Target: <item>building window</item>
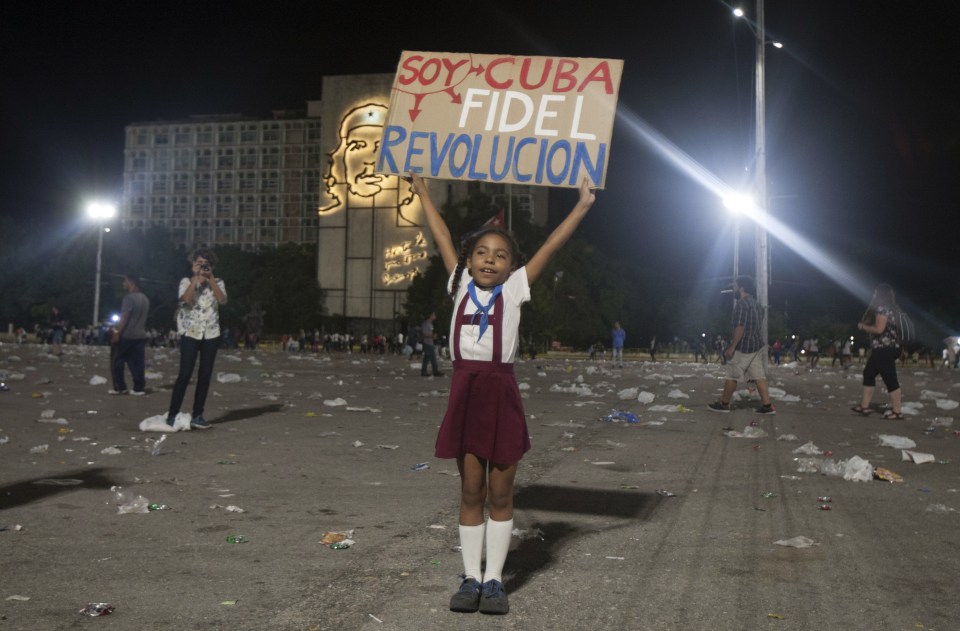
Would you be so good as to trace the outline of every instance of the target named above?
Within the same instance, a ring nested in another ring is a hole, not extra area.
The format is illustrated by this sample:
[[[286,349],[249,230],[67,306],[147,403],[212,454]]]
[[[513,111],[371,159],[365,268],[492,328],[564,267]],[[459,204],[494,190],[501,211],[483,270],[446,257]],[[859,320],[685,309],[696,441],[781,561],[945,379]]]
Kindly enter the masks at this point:
[[[167,198],[163,197],[153,198],[149,214],[150,219],[166,219],[168,210],[167,207]]]
[[[224,173],[217,173],[217,185],[216,189],[217,193],[224,193],[233,192],[234,180],[233,173],[229,172]]]
[[[270,195],[261,205],[261,216],[274,217],[278,215],[280,206],[279,199],[276,195]]]
[[[154,138],[154,146],[166,146],[169,141],[169,134],[166,128],[162,129],[156,130]]]
[[[211,192],[211,173],[201,173],[197,175],[195,190],[196,193],[207,193]]]
[[[205,196],[197,199],[194,210],[194,216],[200,218],[205,218],[211,216],[211,201],[209,197]]]
[[[175,129],[174,140],[174,144],[179,146],[192,144],[193,136],[192,129],[188,127],[179,127]]]
[[[218,161],[217,165],[218,169],[233,169],[235,165],[234,162],[234,150],[231,148],[227,149],[218,149]]]
[[[302,192],[302,172],[298,171],[285,171],[283,174],[283,192],[288,193],[298,193]]]
[[[170,153],[166,150],[158,150],[154,152],[153,161],[153,169],[156,171],[166,171],[170,170]]]
[[[254,240],[256,228],[254,220],[240,220],[237,222],[238,228],[237,237],[240,242],[253,242]]]
[[[172,210],[172,216],[174,219],[190,217],[189,216],[190,205],[189,207],[190,197],[178,197],[174,199]]]
[[[247,195],[249,196],[242,197],[238,205],[238,214],[242,217],[246,216],[249,217],[256,215],[257,206],[256,197]]]
[[[319,168],[321,165],[321,155],[320,148],[316,146],[308,146],[305,148],[306,158],[305,167],[313,169]]]
[[[213,131],[211,126],[208,125],[203,127],[197,134],[197,144],[204,145],[208,145],[213,144]]]
[[[279,188],[279,173],[276,171],[268,171],[262,173],[261,188],[262,192],[278,192]]]
[[[303,147],[300,145],[286,145],[284,148],[284,155],[282,168],[289,169],[295,169],[302,168],[303,164]]]
[[[190,174],[186,173],[176,173],[174,176],[174,195],[182,195],[190,193]]]
[[[234,202],[234,198],[231,196],[216,197],[216,215],[219,217],[229,217],[233,215]]]
[[[235,133],[233,124],[220,127],[218,134],[218,144],[235,144]]]
[[[261,166],[265,169],[275,169],[280,167],[280,153],[278,147],[271,147],[262,149],[262,161]]]
[[[215,242],[220,243],[230,243],[234,241],[234,232],[230,220],[224,220],[222,221],[217,221],[215,229]]]
[[[276,143],[280,142],[281,134],[279,123],[273,123],[267,125],[263,132],[263,143]]]
[[[147,167],[147,151],[137,151],[132,153],[131,170],[145,170]]]
[[[169,192],[167,174],[154,174],[153,176],[151,190],[152,194],[165,194]]]
[[[241,149],[240,162],[239,168],[244,169],[256,169],[258,165],[258,151],[254,148],[248,148],[246,149]]]
[[[175,150],[174,157],[174,162],[173,169],[176,171],[192,170],[192,158],[193,152],[188,149]]]
[[[130,193],[134,195],[142,195],[146,193],[146,174],[135,174],[131,183]]]
[[[249,124],[242,124],[240,134],[240,142],[245,144],[256,143],[258,140],[258,125],[251,123]]]
[[[257,173],[252,171],[244,172],[239,173],[239,192],[256,192],[256,181]]]
[[[209,149],[196,150],[196,167],[198,170],[207,169],[212,169],[213,161],[212,151]]]

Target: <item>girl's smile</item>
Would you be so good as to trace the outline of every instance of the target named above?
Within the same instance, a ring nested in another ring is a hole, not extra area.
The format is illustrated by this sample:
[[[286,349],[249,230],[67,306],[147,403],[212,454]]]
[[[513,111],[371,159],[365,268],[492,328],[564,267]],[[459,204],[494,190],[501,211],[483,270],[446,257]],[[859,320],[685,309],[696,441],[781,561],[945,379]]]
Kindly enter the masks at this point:
[[[504,283],[513,271],[514,267],[509,243],[501,236],[495,233],[489,233],[480,237],[476,243],[467,261],[467,267],[476,285],[482,288],[491,288]]]

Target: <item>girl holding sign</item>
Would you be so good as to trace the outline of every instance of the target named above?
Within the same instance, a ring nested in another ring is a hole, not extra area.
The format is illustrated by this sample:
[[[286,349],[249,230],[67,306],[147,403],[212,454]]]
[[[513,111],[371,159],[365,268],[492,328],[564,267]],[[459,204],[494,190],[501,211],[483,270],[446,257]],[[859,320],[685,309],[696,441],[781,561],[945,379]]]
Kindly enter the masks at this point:
[[[449,275],[448,287],[454,306],[449,338],[454,370],[448,407],[436,441],[435,455],[439,458],[456,458],[461,478],[459,529],[464,567],[463,582],[449,603],[452,611],[506,614],[510,608],[501,578],[513,531],[513,486],[518,462],[530,446],[522,403],[512,366],[518,350],[521,305],[531,299],[530,286],[540,276],[553,256],[568,240],[596,200],[585,178],[579,190],[579,200],[571,212],[525,265],[514,237],[497,227],[484,228],[470,235],[457,252],[452,236],[431,199],[423,178],[411,173],[412,186],[422,203],[429,227]],[[486,551],[486,570],[480,574],[484,547]],[[484,524],[484,505],[489,504],[489,520]]]

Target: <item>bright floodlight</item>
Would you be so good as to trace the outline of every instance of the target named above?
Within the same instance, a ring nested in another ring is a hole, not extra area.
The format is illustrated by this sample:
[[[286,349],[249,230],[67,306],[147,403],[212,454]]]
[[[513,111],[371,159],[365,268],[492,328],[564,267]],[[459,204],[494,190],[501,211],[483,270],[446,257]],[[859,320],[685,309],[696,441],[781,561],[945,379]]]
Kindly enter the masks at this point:
[[[116,213],[116,208],[113,204],[102,202],[90,202],[85,209],[90,218],[98,220],[111,219]]]
[[[782,43],[778,41],[775,41],[771,43],[775,48],[780,49],[784,48]]]
[[[753,210],[755,206],[752,196],[744,194],[731,194],[724,198],[723,201],[724,206],[729,210],[735,213],[747,213]]]
[[[744,16],[745,15],[744,11],[740,8],[735,8],[733,11],[733,15],[738,18],[740,18]]]

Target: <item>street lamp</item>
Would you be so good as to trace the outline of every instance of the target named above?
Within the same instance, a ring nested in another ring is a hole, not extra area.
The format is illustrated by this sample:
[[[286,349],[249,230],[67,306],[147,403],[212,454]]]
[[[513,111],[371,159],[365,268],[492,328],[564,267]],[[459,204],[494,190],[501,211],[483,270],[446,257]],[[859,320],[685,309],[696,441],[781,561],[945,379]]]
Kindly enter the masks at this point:
[[[739,250],[740,232],[740,215],[745,214],[749,214],[754,211],[755,205],[752,196],[744,194],[731,194],[723,198],[722,203],[731,213],[735,215],[734,238],[733,278],[735,283],[737,277],[740,275],[739,268],[739,262],[740,254]]]
[[[113,204],[102,202],[91,202],[87,205],[86,210],[88,217],[96,221],[98,226],[98,245],[97,250],[93,318],[93,327],[99,326],[99,313],[103,236],[104,231],[110,228],[104,228],[104,221],[114,217],[116,213],[116,208]]]
[[[757,13],[755,22],[746,21],[755,38],[756,46],[755,86],[756,98],[756,118],[755,139],[756,155],[755,180],[756,216],[757,222],[755,256],[756,271],[757,301],[762,313],[761,333],[765,344],[768,343],[768,307],[769,263],[768,234],[765,222],[769,199],[767,194],[766,177],[765,118],[765,55],[766,45],[770,43],[779,48],[783,48],[780,42],[767,42],[764,23],[764,0],[757,0]],[[741,9],[735,9],[733,14],[742,19],[745,15]]]

